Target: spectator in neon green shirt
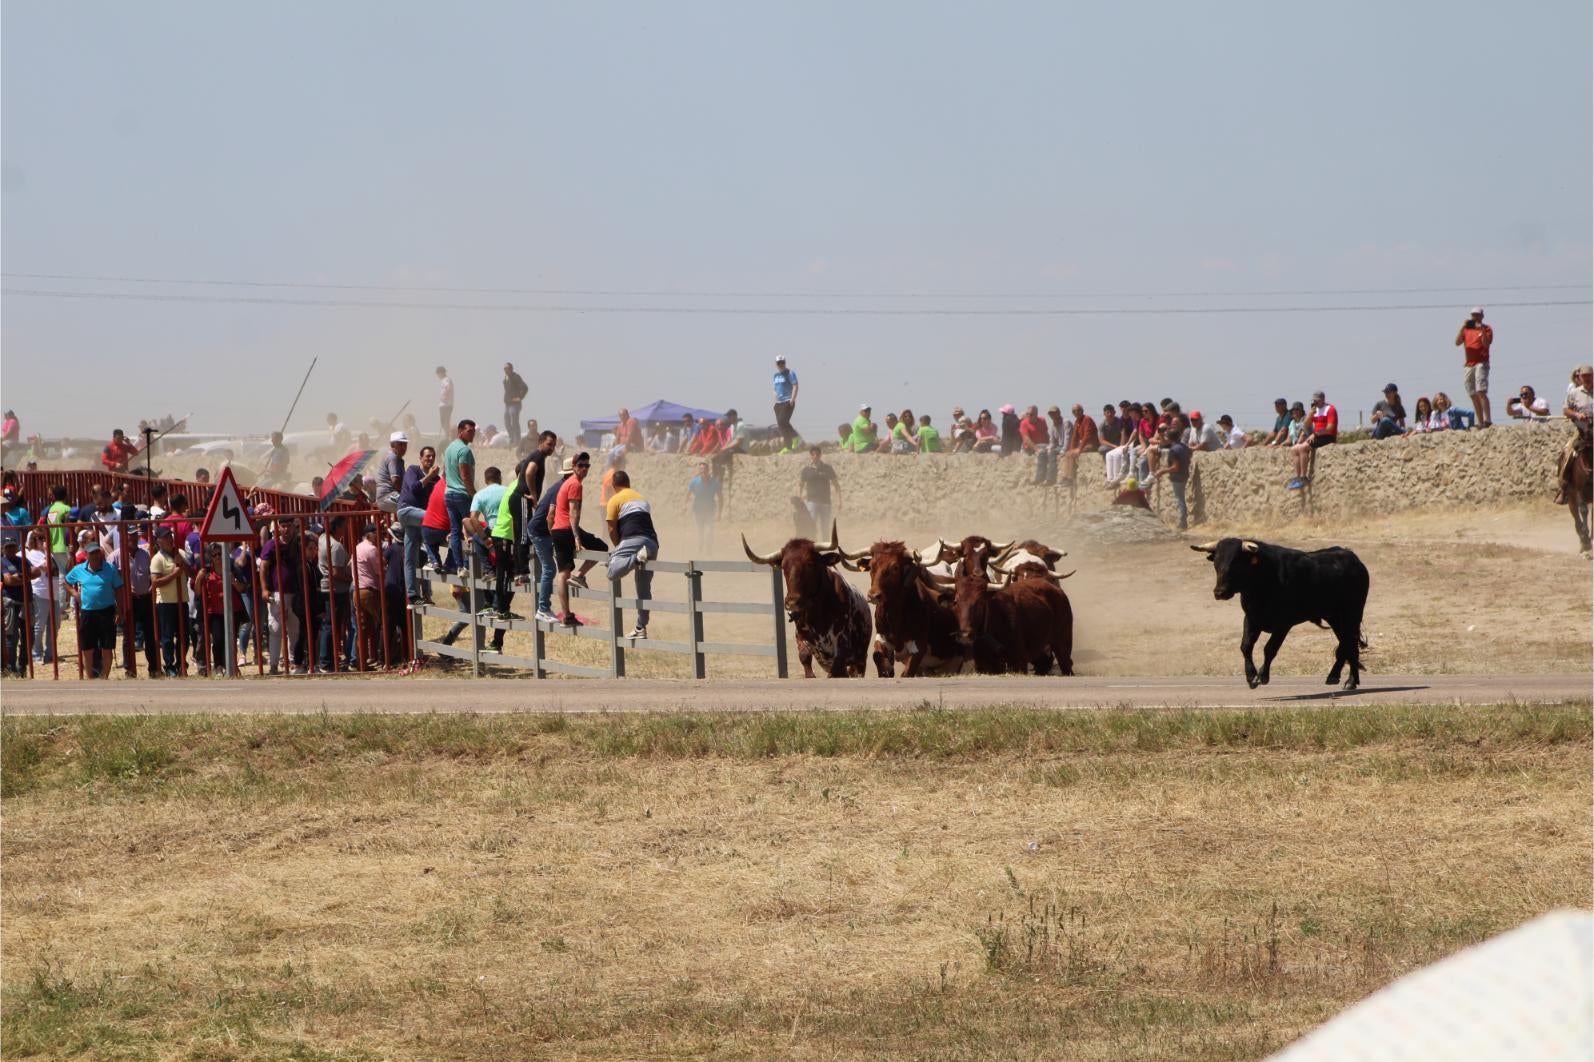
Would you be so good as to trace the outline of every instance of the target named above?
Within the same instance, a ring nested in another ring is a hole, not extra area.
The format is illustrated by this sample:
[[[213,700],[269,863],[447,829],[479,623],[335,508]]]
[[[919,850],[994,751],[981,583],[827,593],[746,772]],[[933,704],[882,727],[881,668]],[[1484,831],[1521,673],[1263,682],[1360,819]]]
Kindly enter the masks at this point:
[[[921,453],[937,453],[942,451],[942,442],[938,430],[931,425],[931,418],[929,414],[920,415],[917,437],[918,448]]]
[[[861,453],[873,450],[877,444],[877,430],[871,418],[872,409],[868,404],[860,405],[860,410],[852,425],[852,432],[843,449]]]

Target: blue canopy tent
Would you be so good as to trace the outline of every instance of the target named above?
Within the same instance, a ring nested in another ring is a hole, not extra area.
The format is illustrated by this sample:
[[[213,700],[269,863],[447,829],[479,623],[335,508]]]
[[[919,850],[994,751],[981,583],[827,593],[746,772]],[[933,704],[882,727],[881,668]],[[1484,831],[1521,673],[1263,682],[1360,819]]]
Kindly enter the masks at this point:
[[[642,425],[645,430],[650,430],[653,423],[664,422],[674,426],[679,425],[683,417],[688,414],[699,420],[706,418],[713,420],[723,416],[723,412],[684,406],[661,399],[640,407],[632,408],[631,413]],[[618,416],[595,418],[580,421],[581,433],[581,444],[588,447],[597,447],[603,434],[615,431],[618,426]]]

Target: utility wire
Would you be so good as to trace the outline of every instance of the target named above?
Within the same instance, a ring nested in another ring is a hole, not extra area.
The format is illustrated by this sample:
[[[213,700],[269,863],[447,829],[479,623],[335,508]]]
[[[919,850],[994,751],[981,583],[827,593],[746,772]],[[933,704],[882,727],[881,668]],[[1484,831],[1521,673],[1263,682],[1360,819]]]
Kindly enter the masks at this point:
[[[222,296],[94,291],[67,291],[8,287],[0,290],[2,294],[41,298],[178,303],[342,307],[409,310],[441,310],[565,314],[693,315],[704,316],[908,316],[977,317],[1223,315],[1293,313],[1424,311],[1454,311],[1454,304],[1394,304],[1179,307],[976,308],[907,308],[743,307],[612,305],[551,305],[322,299],[269,296]],[[1493,306],[1517,308],[1594,305],[1590,299],[1495,302]]]
[[[671,298],[878,299],[1013,300],[1112,298],[1168,298],[1322,296],[1466,293],[1523,291],[1588,290],[1591,284],[1482,285],[1447,287],[1156,291],[985,293],[961,292],[834,292],[572,289],[377,285],[206,279],[188,279],[90,275],[8,272],[0,276],[13,279],[155,285],[229,287],[438,294],[520,295],[539,296]]]

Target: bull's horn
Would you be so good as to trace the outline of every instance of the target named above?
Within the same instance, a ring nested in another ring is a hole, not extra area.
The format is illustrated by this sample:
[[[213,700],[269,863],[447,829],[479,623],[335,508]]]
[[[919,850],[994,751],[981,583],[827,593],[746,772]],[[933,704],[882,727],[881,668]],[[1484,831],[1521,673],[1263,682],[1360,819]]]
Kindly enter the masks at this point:
[[[1193,551],[1204,552],[1210,554],[1215,552],[1219,542],[1215,541],[1200,545],[1191,545],[1190,547]]]
[[[778,562],[780,555],[779,551],[766,556],[755,553],[748,544],[744,533],[741,538],[745,553],[750,560],[757,563],[773,566]]]
[[[837,521],[833,520],[831,529],[830,539],[828,544],[818,545],[818,549],[822,552],[840,552],[837,534]]]
[[[991,543],[991,549],[995,560],[999,561],[1005,559],[1006,555],[1010,552],[1016,544],[1016,540],[1011,540],[1005,544]]]
[[[1055,583],[1059,583],[1077,573],[1077,569],[1064,574],[1049,573],[1047,577]]]
[[[956,581],[955,577],[934,573],[920,565],[919,570],[919,577],[936,587],[955,585]]]
[[[854,572],[862,572],[867,570],[865,566],[857,561],[849,557],[845,552],[841,552],[839,562],[846,570]]]
[[[1248,540],[1242,541],[1242,549],[1246,552],[1253,554],[1259,552],[1259,544],[1254,541]]]

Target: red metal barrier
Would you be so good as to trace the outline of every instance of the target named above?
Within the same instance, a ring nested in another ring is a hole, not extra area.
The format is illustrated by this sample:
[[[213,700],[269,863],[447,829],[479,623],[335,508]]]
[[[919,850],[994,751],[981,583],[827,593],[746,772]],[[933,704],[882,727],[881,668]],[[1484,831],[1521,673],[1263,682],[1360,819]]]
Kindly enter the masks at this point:
[[[385,585],[387,569],[380,545],[395,517],[382,511],[337,509],[329,513],[282,513],[257,520],[258,543],[241,545],[241,557],[249,567],[249,583],[254,592],[248,619],[253,623],[257,673],[265,674],[264,624],[268,624],[271,604],[260,570],[259,546],[283,524],[292,522],[300,535],[300,572],[294,577],[303,587],[297,611],[308,673],[318,668],[317,643],[321,622],[330,626],[332,667],[336,671],[345,660],[361,672],[393,665],[398,655],[388,643],[390,607]],[[133,604],[135,549],[154,557],[157,528],[184,520],[198,528],[196,516],[169,516],[161,521],[92,521],[30,526],[24,529],[53,574],[55,559],[49,532],[62,534],[73,567],[87,554],[77,546],[84,530],[99,537],[109,562],[123,578],[118,595],[124,672],[131,677],[139,677],[136,643],[138,626]],[[202,574],[213,569],[203,548],[189,560],[178,603],[197,599],[197,657],[211,676],[225,663],[212,659],[214,646]],[[328,525],[335,519],[338,525],[332,537],[349,552],[350,596],[341,610],[333,594],[319,595],[319,575],[312,575]],[[374,591],[358,587],[357,552],[363,526],[369,523],[378,527],[378,585]],[[32,666],[33,628],[32,580],[39,573],[28,565],[26,547],[23,553],[25,575],[22,626],[16,646],[32,677],[37,677]],[[57,633],[51,640],[54,678],[60,678],[60,629],[70,613],[69,600],[56,600],[56,578],[52,573],[49,618]],[[153,655],[162,671],[167,664],[161,643],[160,590],[152,585],[148,588],[151,615],[145,636],[154,640]],[[190,620],[186,608],[179,610],[175,665],[181,677],[189,674]],[[233,586],[232,551],[223,549],[223,593],[239,595]],[[288,675],[293,672],[293,647],[283,618],[281,649]],[[359,605],[364,594],[377,593],[375,629]],[[353,631],[355,654],[348,658],[342,642]],[[413,615],[405,615],[410,647],[414,644]],[[77,661],[81,677],[84,666],[80,645]],[[187,542],[178,542],[178,550],[186,552]],[[235,617],[244,617],[243,608],[235,608]],[[236,652],[236,624],[231,651]],[[311,528],[324,527],[320,535]]]

